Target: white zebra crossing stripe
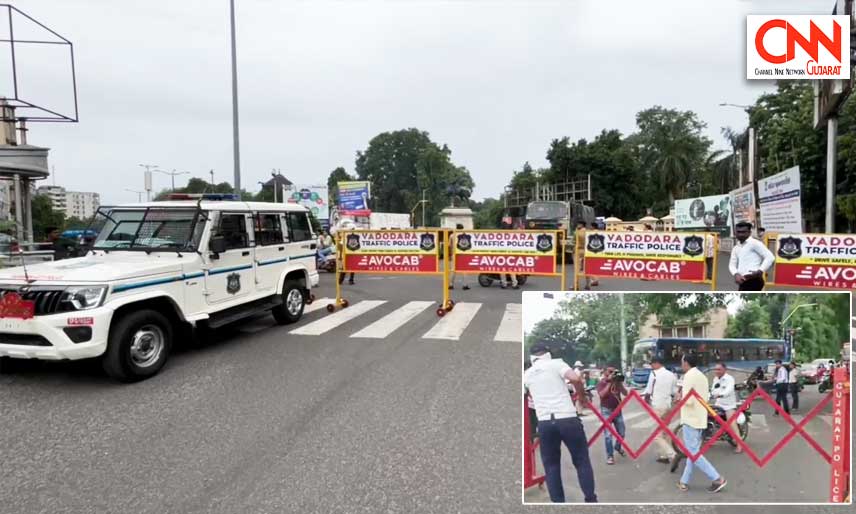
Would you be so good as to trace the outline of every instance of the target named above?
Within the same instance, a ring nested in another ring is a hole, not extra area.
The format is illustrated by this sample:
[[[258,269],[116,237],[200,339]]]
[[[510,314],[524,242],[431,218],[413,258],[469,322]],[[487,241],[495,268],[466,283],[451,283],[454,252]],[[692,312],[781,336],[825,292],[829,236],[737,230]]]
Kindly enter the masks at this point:
[[[422,338],[427,339],[458,340],[464,331],[473,319],[481,306],[481,303],[457,303],[454,308],[436,323]]]
[[[303,326],[289,332],[290,334],[301,335],[321,335],[387,302],[380,300],[365,300],[343,309],[335,313]]]
[[[522,304],[511,303],[506,305],[506,309],[499,327],[493,341],[522,342]]]
[[[318,310],[325,309],[327,305],[335,303],[335,299],[325,297],[321,298],[318,298],[310,304],[304,307],[304,314],[308,314],[314,312]]]
[[[398,309],[388,314],[382,318],[350,336],[353,338],[370,338],[381,339],[386,337],[399,328],[417,316],[426,309],[436,303],[429,301],[411,301]]]

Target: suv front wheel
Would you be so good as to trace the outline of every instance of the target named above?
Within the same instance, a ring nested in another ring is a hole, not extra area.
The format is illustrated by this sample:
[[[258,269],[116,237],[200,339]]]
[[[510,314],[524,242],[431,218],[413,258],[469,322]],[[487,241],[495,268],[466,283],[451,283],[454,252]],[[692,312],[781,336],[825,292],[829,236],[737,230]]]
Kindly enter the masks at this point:
[[[305,297],[303,284],[298,281],[289,281],[284,284],[282,296],[282,303],[276,306],[272,309],[272,313],[277,323],[281,325],[295,323],[301,318],[304,310],[306,297]]]
[[[157,311],[145,309],[126,313],[113,323],[110,333],[107,350],[103,358],[103,368],[108,375],[120,381],[127,382],[139,381],[154,375],[164,366],[171,350],[173,337],[172,325],[164,315]]]

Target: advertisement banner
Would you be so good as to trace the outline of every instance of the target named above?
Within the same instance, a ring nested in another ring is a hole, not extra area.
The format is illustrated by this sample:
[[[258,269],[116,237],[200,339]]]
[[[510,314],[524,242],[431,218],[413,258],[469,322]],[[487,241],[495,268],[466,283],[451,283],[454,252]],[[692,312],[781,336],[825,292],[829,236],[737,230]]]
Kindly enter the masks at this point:
[[[730,195],[726,194],[679,200],[675,200],[675,229],[680,231],[687,230],[701,230],[719,233],[720,237],[731,237],[731,230],[732,208]]]
[[[705,239],[707,234],[700,232],[663,233],[659,232],[617,232],[585,231],[584,270],[587,275],[607,277],[611,277],[682,281],[702,281],[706,279],[705,275],[706,269],[705,254],[706,244]]]
[[[456,271],[467,272],[500,273],[508,273],[534,275],[556,275],[557,232],[521,231],[456,231],[453,252]]]
[[[842,289],[856,289],[856,235],[848,234],[783,233],[778,236],[775,255],[775,284]]]
[[[284,197],[287,203],[298,204],[307,207],[318,220],[329,220],[329,211],[328,190],[326,186],[292,186],[287,189]]]
[[[350,181],[346,182],[338,182],[339,202],[338,206],[340,211],[344,214],[349,214],[357,216],[369,216],[370,213],[368,201],[370,197],[370,183],[366,181]]]
[[[761,225],[768,232],[802,232],[800,175],[798,166],[772,176],[758,180],[758,195],[760,210]]]
[[[436,273],[440,272],[438,243],[442,240],[438,231],[355,231],[344,234],[344,248],[343,253],[344,271],[349,272],[424,273]]]
[[[744,222],[749,222],[756,228],[756,210],[754,188],[753,184],[749,184],[740,188],[731,191],[730,193],[733,212],[733,224]]]

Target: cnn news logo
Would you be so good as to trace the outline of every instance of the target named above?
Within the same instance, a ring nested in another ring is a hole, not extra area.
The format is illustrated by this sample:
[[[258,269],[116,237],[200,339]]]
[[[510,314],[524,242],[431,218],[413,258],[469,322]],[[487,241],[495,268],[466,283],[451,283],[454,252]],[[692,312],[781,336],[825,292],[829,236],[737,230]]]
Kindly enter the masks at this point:
[[[749,15],[747,19],[747,79],[786,80],[850,79],[850,17],[845,15],[803,15],[785,16]]]

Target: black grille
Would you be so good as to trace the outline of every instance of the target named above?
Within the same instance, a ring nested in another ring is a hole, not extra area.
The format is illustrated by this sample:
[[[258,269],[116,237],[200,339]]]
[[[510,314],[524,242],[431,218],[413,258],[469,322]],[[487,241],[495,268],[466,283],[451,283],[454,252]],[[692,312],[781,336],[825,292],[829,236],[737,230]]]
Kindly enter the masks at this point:
[[[35,315],[42,315],[73,310],[70,305],[63,305],[61,302],[64,290],[60,289],[38,289],[34,288],[23,292],[16,289],[10,289],[0,289],[0,297],[10,292],[15,292],[21,296],[23,300],[33,301],[35,305]]]
[[[39,335],[6,333],[0,333],[0,344],[35,346],[52,346],[50,342],[44,337]]]

